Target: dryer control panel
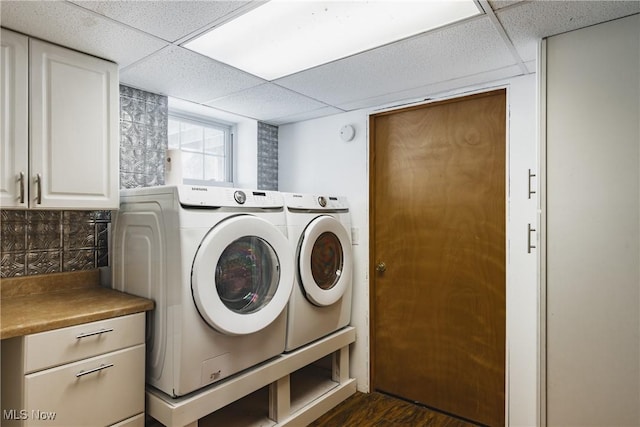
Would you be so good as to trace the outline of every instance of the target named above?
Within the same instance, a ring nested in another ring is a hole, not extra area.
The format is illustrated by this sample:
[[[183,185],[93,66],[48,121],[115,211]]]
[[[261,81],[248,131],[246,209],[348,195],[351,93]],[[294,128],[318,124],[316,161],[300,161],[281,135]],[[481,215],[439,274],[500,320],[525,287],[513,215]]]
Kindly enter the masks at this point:
[[[348,205],[345,197],[337,196],[330,196],[311,194],[287,193],[283,193],[285,205],[289,210],[297,210],[331,212],[335,212],[348,211]]]

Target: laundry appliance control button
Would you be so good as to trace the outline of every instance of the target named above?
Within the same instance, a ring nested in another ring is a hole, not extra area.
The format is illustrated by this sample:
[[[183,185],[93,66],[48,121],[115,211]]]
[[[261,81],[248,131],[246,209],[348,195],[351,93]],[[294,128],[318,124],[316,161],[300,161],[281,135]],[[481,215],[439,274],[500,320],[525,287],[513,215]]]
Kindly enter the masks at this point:
[[[235,201],[239,204],[244,204],[246,201],[246,194],[242,191],[235,191],[234,193],[234,197]]]

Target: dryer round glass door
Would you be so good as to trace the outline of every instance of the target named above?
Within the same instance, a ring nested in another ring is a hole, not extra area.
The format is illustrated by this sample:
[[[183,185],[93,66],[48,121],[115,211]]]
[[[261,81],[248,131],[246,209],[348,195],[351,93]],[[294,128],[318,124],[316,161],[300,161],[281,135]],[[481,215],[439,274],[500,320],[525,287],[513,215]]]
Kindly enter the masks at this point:
[[[339,221],[329,215],[322,215],[311,221],[305,229],[299,242],[298,259],[298,267],[302,288],[308,300],[317,306],[327,306],[335,303],[341,298],[351,283],[352,267],[352,257],[351,244],[348,232]]]
[[[331,232],[322,232],[315,241],[311,250],[311,274],[316,285],[323,290],[331,290],[338,282],[344,269],[344,256],[341,243],[337,236]]]
[[[264,219],[250,215],[238,215],[220,222],[207,233],[196,253],[192,269],[192,291],[195,304],[201,316],[210,326],[223,333],[230,335],[243,335],[256,332],[268,326],[282,313],[285,308],[292,290],[294,270],[291,251],[287,238],[279,229]]]

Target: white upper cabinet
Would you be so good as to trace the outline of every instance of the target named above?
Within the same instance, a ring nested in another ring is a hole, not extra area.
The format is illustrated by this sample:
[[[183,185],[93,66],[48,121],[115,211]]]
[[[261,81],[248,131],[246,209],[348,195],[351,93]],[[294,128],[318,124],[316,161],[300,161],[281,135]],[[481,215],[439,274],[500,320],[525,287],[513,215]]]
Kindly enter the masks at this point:
[[[2,28],[0,38],[1,52],[0,67],[0,207],[26,207],[27,205],[28,141],[28,38]]]
[[[11,125],[17,129],[28,123],[29,141],[29,157],[15,155],[19,147],[26,151],[27,143],[6,132],[2,133],[2,165],[8,165],[2,176],[2,207],[20,207],[38,209],[117,209],[119,202],[119,115],[118,66],[113,63],[35,39],[28,39],[29,69],[5,64],[5,34],[21,37],[3,29],[3,70],[10,67],[25,80],[28,74],[29,104],[29,115],[4,111],[4,106],[16,98],[26,99],[26,90],[12,83],[3,78],[2,97],[3,105],[2,122],[13,120],[19,124]],[[21,52],[10,59],[26,56],[26,44],[19,46]],[[20,172],[26,178],[20,183]],[[7,56],[12,51],[8,47]]]

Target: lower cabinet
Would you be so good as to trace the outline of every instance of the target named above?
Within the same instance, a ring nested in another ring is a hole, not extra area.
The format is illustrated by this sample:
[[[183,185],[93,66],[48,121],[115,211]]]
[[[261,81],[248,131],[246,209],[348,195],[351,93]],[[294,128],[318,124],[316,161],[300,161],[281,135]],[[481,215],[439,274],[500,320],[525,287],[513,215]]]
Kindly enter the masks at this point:
[[[144,426],[145,376],[144,313],[132,315],[4,340],[2,344],[2,425],[27,427],[34,426],[140,426]],[[56,354],[57,360],[46,356]],[[37,364],[34,359],[42,359]]]

